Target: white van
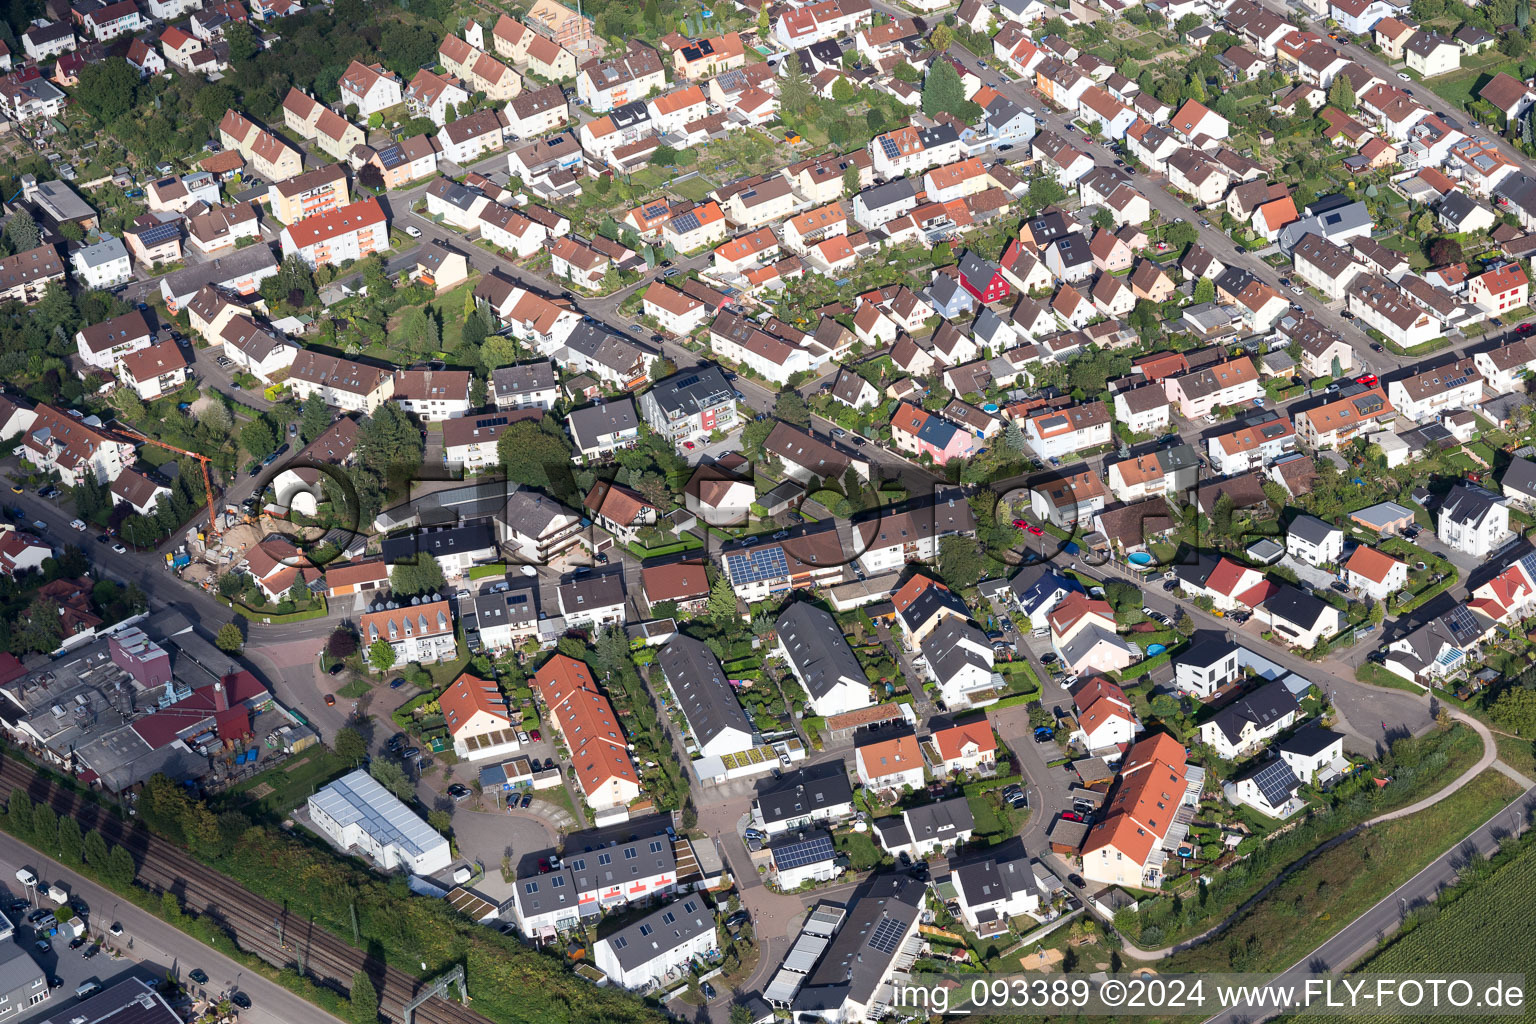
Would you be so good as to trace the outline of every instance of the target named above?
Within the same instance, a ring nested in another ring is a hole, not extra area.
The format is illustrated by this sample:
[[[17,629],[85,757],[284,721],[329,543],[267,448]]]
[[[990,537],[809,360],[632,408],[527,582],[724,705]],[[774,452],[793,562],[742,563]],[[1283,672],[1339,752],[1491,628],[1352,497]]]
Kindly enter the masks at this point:
[[[97,981],[93,979],[83,983],[76,989],[75,996],[78,999],[85,999],[95,994],[101,990],[101,984]]]
[[[15,876],[20,883],[24,886],[30,887],[35,886],[38,882],[38,877],[30,869],[23,867],[16,872]]]

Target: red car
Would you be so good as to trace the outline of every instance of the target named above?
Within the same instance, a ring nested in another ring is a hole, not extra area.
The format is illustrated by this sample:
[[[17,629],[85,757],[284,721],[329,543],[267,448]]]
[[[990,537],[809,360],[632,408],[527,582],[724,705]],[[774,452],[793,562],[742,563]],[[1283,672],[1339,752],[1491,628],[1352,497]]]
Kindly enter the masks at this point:
[[[1065,811],[1060,813],[1060,818],[1065,821],[1080,822],[1084,820],[1081,815],[1075,812],[1069,811]]]
[[[688,450],[695,450],[696,446],[693,442],[689,441],[684,441],[683,446]]]
[[[548,858],[539,858],[538,863],[538,872],[541,874],[551,872],[551,865]]]
[[[530,740],[533,742],[540,742],[542,738],[539,729],[534,729],[530,731]]]
[[[1519,324],[1516,329],[1517,333],[1523,335],[1531,333],[1533,329],[1536,329],[1536,325],[1530,322]]]
[[[1029,525],[1024,519],[1013,519],[1012,524],[1016,529],[1025,530],[1029,529]]]
[[[1043,529],[1037,526],[1029,525],[1027,529],[1029,533],[1035,536],[1043,536]]]
[[[1356,378],[1356,383],[1367,386],[1375,386],[1378,382],[1378,377],[1374,374],[1367,373]]]

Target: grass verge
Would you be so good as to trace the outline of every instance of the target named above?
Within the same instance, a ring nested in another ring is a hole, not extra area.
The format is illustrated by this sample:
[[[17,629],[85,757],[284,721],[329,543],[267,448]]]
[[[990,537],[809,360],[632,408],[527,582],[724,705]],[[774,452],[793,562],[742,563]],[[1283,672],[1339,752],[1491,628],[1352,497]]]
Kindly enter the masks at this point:
[[[1219,937],[1159,963],[1161,972],[1273,971],[1293,964],[1477,828],[1522,791],[1517,784],[1491,767],[1446,799],[1418,813],[1371,828],[1322,853],[1277,886]]]

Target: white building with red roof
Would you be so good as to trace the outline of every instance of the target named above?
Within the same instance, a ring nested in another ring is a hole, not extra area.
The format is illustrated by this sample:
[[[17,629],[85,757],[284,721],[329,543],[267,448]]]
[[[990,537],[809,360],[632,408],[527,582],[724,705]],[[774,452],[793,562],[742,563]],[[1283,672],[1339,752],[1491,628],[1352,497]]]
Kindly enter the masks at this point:
[[[1280,588],[1255,568],[1241,565],[1223,556],[1213,567],[1202,583],[1197,582],[1188,575],[1181,575],[1182,588],[1195,594],[1209,597],[1215,607],[1224,611],[1257,608]]]
[[[1072,738],[1095,756],[1102,756],[1111,761],[1118,760],[1142,728],[1129,700],[1119,685],[1101,676],[1094,676],[1079,686],[1072,696],[1077,722]]]
[[[1176,821],[1180,807],[1197,805],[1205,772],[1188,767],[1183,746],[1168,734],[1159,734],[1139,740],[1126,754],[1117,785],[1098,822],[1090,828],[1082,848],[1082,875],[1091,881],[1137,888],[1158,888],[1169,849],[1184,837],[1186,826]]]
[[[346,261],[359,259],[389,247],[386,215],[376,199],[369,198],[322,214],[307,218],[284,228],[280,237],[284,258],[298,254],[311,267],[341,264]]]
[[[931,747],[937,758],[935,767],[947,773],[963,771],[987,774],[995,770],[998,742],[989,720],[983,717],[966,723],[953,725],[933,732],[931,736]]]
[[[13,577],[20,573],[32,570],[40,571],[44,561],[54,556],[51,546],[33,535],[22,533],[9,524],[0,525],[0,573]]]
[[[570,756],[568,765],[589,806],[596,811],[625,806],[640,795],[638,770],[628,754],[628,743],[611,704],[598,688],[587,664],[562,654],[556,654],[533,677],[533,687],[544,704]]]
[[[458,677],[438,698],[445,725],[453,739],[455,753],[459,758],[473,761],[509,755],[521,748],[507,701],[495,681],[481,679],[467,672]]]

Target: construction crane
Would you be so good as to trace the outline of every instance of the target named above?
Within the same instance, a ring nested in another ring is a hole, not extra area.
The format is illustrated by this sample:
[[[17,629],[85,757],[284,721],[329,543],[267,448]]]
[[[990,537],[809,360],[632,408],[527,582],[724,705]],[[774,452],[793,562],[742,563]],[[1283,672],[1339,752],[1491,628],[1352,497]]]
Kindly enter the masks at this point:
[[[211,459],[199,453],[186,450],[146,436],[139,432],[126,426],[116,425],[113,429],[144,442],[196,459],[200,463],[205,487],[205,494],[209,515],[209,533],[215,537],[220,535],[214,508],[214,500],[209,469]]]

